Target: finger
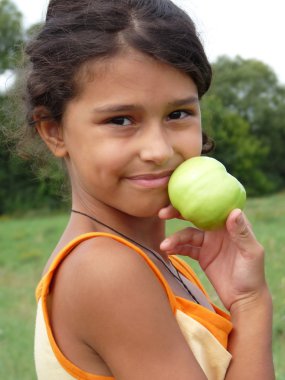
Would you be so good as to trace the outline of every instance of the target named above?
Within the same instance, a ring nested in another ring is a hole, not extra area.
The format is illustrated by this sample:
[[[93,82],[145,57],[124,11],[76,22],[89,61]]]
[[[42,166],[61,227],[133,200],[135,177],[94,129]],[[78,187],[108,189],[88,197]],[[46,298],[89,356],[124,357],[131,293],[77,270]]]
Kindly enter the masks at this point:
[[[195,228],[191,227],[187,227],[187,228],[177,232],[170,236],[161,243],[160,248],[161,250],[166,251],[170,251],[175,249],[180,246],[186,245],[190,245],[194,247],[200,248],[202,246],[204,239],[204,232]]]
[[[177,210],[171,205],[170,205],[166,207],[161,209],[158,214],[159,218],[164,219],[180,218],[181,216]]]
[[[190,245],[184,245],[182,246],[178,246],[174,248],[175,249],[170,252],[165,252],[169,255],[180,255],[189,257],[197,261],[199,260],[200,252],[200,248],[194,247]]]
[[[257,240],[253,232],[251,225],[246,217],[242,211],[238,209],[232,211],[227,220],[227,227],[232,239],[241,251],[246,253],[250,256],[254,255],[258,252],[264,251],[262,247]]]

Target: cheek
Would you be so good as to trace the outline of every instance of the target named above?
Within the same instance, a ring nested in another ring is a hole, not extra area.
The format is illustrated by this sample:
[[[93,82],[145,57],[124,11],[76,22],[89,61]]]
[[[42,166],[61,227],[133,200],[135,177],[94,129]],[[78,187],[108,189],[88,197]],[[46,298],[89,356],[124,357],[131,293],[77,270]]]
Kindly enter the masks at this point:
[[[92,160],[95,166],[100,166],[103,170],[104,166],[107,170],[113,170],[115,171],[122,167],[126,165],[130,158],[127,153],[125,145],[121,143],[112,142],[111,138],[109,141],[100,141],[100,140],[93,145],[90,151],[92,151]]]
[[[118,184],[117,183],[123,175],[130,162],[131,158],[126,149],[122,145],[114,143],[110,141],[106,143],[102,141],[97,143],[99,144],[94,144],[90,150],[89,148],[90,155],[91,156],[87,158],[88,162],[88,166],[92,171],[90,174],[90,180],[96,182],[99,187],[106,185],[111,186]],[[94,176],[96,178],[93,180]]]
[[[203,143],[202,132],[197,130],[197,131],[198,132],[194,133],[189,132],[184,134],[181,134],[178,139],[176,137],[176,147],[177,147],[176,151],[178,151],[183,157],[183,158],[187,159],[192,157],[201,155]]]

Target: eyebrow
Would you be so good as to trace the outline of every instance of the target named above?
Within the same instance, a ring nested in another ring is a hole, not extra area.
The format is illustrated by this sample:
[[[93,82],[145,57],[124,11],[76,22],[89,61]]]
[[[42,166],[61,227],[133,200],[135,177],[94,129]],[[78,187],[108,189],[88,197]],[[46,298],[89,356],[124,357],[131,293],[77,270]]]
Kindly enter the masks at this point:
[[[93,109],[92,113],[93,112],[104,113],[109,113],[124,112],[131,111],[143,108],[139,105],[133,104],[115,104],[113,105],[106,105]],[[198,96],[191,96],[189,97],[169,102],[166,104],[170,107],[179,107],[192,104],[198,104],[199,100]]]
[[[199,99],[198,96],[191,96],[183,99],[179,99],[168,103],[169,106],[180,106],[192,104],[197,104],[199,103]]]

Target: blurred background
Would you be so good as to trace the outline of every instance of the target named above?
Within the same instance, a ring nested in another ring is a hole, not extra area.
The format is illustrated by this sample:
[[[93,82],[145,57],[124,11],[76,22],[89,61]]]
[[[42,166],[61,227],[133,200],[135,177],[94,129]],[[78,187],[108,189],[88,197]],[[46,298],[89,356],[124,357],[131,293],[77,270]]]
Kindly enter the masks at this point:
[[[266,270],[274,301],[274,356],[277,380],[285,380],[285,262],[285,60],[283,51],[285,28],[283,20],[285,5],[284,0],[273,0],[269,3],[259,0],[232,2],[224,0],[176,0],[175,2],[191,15],[195,22],[213,68],[214,75],[212,87],[201,103],[204,128],[216,143],[216,148],[212,155],[225,164],[229,172],[238,178],[245,186],[248,196],[246,211],[260,240],[267,250]],[[33,338],[35,307],[34,291],[44,264],[61,233],[68,218],[69,197],[63,168],[52,160],[47,165],[40,152],[36,159],[22,150],[16,139],[25,122],[25,113],[22,97],[22,80],[24,75],[25,59],[22,46],[35,34],[44,18],[48,0],[0,0],[0,378],[8,380],[28,380],[35,379],[33,360]],[[182,226],[175,221],[168,224],[168,233]],[[205,278],[206,286],[212,291]]]

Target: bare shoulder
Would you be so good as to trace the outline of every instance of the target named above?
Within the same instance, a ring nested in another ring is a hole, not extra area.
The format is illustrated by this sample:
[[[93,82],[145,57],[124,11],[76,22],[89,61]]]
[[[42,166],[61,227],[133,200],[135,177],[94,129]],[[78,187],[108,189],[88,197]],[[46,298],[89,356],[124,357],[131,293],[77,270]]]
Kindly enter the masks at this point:
[[[134,375],[138,380],[147,378],[159,380],[167,378],[186,379],[194,373],[197,379],[204,379],[203,374],[181,332],[174,316],[164,289],[154,273],[142,257],[130,248],[114,240],[107,238],[96,238],[79,245],[61,266],[56,277],[54,292],[54,299],[57,310],[57,314],[62,327],[65,328],[100,356],[107,365],[114,377],[126,380],[134,379]]]
[[[93,291],[92,296],[94,297],[99,289],[98,296],[103,293],[107,293],[118,285],[123,292],[125,285],[129,289],[130,285],[134,286],[141,281],[148,281],[152,279],[156,281],[150,281],[152,286],[157,283],[153,272],[142,257],[131,248],[113,239],[105,237],[96,237],[83,242],[73,249],[72,253],[65,259],[59,270],[57,282],[64,281],[64,287],[66,292],[74,292],[76,287],[76,292],[83,291],[86,286]]]
[[[54,284],[54,301],[59,301],[61,305],[61,309],[66,311],[67,319],[70,314],[74,320],[77,315],[79,323],[77,325],[79,329],[82,324],[86,332],[86,319],[90,315],[95,315],[98,322],[101,316],[106,321],[106,314],[110,313],[114,310],[122,313],[122,318],[130,309],[130,305],[137,307],[134,305],[148,302],[150,306],[163,303],[168,308],[170,313],[172,313],[166,293],[152,270],[141,256],[129,247],[111,238],[99,237],[88,240],[78,245],[68,257],[64,261],[57,272]],[[72,299],[72,303],[68,302]]]

